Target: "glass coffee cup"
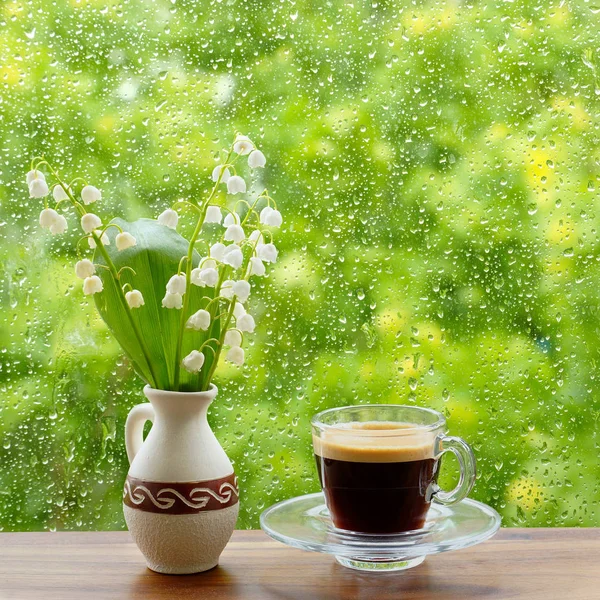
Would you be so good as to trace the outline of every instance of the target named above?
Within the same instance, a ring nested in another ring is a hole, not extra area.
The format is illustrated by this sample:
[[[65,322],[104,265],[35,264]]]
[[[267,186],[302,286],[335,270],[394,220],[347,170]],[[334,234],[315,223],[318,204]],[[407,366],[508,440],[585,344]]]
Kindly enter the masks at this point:
[[[315,415],[312,420],[313,443],[319,477],[333,524],[337,528],[359,533],[378,534],[392,534],[421,529],[424,525],[431,501],[449,504],[458,502],[466,497],[472,489],[476,475],[475,458],[469,445],[461,438],[446,435],[446,422],[444,416],[435,410],[411,406],[391,405],[363,405],[330,409]],[[437,482],[442,455],[450,450],[457,458],[460,468],[460,477],[457,485],[452,491],[442,491]]]

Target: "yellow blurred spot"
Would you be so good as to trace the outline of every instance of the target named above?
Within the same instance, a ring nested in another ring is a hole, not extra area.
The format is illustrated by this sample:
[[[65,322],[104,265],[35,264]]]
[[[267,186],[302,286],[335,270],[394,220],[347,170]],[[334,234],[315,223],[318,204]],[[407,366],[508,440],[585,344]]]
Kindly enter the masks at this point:
[[[318,278],[307,255],[299,252],[290,252],[283,256],[283,257],[271,274],[273,282],[276,286],[288,289],[292,287],[306,287],[310,289],[318,286]]]
[[[521,21],[513,27],[519,33],[520,37],[525,38],[529,38],[533,35],[534,31],[534,26],[532,21]]]
[[[553,25],[562,26],[567,23],[570,19],[570,13],[567,4],[562,4],[559,6],[550,8],[548,14],[547,19],[549,23]]]
[[[183,144],[179,143],[169,148],[172,160],[179,162],[184,162],[188,160],[191,154],[191,150],[189,144]]]
[[[524,511],[529,512],[540,506],[544,498],[544,491],[542,487],[534,477],[521,477],[511,483],[507,490],[507,499],[509,503],[519,505]]]
[[[546,238],[550,243],[555,244],[572,243],[575,230],[574,224],[571,220],[561,217],[549,221],[546,231]]]
[[[0,83],[5,83],[10,86],[14,86],[18,85],[21,80],[22,75],[18,67],[14,65],[5,64],[5,65],[0,66]]]
[[[395,335],[406,323],[406,319],[402,315],[399,309],[386,308],[377,315],[374,321],[375,326],[381,335]]]
[[[447,7],[440,9],[436,7],[428,10],[424,10],[419,13],[412,13],[405,18],[403,24],[407,31],[413,35],[421,35],[436,30],[446,30],[450,29],[456,24],[457,18],[457,11]]]
[[[391,162],[395,157],[394,150],[391,145],[383,141],[379,140],[374,143],[372,151],[373,156],[379,161],[386,163]]]
[[[439,29],[450,29],[455,25],[457,17],[457,11],[449,8],[444,8],[441,12],[438,18],[437,24]]]
[[[416,35],[420,35],[425,33],[431,24],[430,20],[426,17],[427,16],[423,13],[419,15],[413,14],[405,23],[405,25],[410,34]]]
[[[545,270],[550,275],[562,276],[568,274],[574,266],[574,262],[572,258],[560,257],[560,258],[547,262]]]
[[[111,132],[114,128],[116,119],[111,115],[104,115],[97,120],[96,125],[96,130],[103,132]]]
[[[463,397],[464,398],[455,398],[451,397],[446,403],[446,407],[453,422],[459,423],[463,426],[475,426],[479,420],[477,410],[473,403]]]
[[[331,139],[325,137],[311,136],[311,138],[307,140],[304,153],[306,159],[314,159],[318,157],[334,155],[336,154],[336,147]]]
[[[529,186],[537,193],[536,198],[539,202],[543,202],[549,198],[544,192],[552,188],[555,175],[553,168],[554,162],[554,158],[550,153],[542,149],[536,148],[531,150],[526,154],[525,166],[526,174]]]
[[[69,3],[72,8],[83,8],[89,6],[93,4],[98,5],[98,2],[94,2],[90,0],[69,0]]]
[[[491,140],[502,140],[506,138],[510,131],[506,124],[502,123],[494,123],[490,128],[488,132],[488,138]]]
[[[6,4],[3,9],[3,14],[8,18],[12,17],[17,15],[24,10],[24,6],[22,2],[13,1]]]
[[[424,370],[425,361],[421,359],[416,367],[414,357],[408,356],[402,360],[403,374],[406,378],[411,377],[417,377],[420,373],[420,371]]]
[[[570,116],[572,119],[573,126],[579,129],[583,129],[588,128],[591,122],[590,117],[580,99],[575,99],[563,97],[554,97],[551,103],[552,107],[556,112],[563,113]]]
[[[441,342],[442,332],[439,326],[434,322],[423,322],[425,323],[420,323],[415,326],[419,332],[418,339],[422,344],[427,344],[430,346],[439,346]]]
[[[331,109],[328,114],[327,118],[327,122],[331,129],[340,134],[346,134],[350,132],[354,122],[355,117],[352,114],[352,109],[344,106],[339,106]]]
[[[364,380],[369,380],[373,378],[375,374],[376,369],[375,368],[375,364],[369,361],[362,362],[360,369],[360,378]]]

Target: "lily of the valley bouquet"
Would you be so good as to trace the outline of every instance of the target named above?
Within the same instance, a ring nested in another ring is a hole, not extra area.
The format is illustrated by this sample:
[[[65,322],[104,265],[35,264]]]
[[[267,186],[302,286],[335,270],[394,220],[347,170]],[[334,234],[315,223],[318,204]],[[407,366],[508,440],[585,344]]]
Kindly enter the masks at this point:
[[[250,170],[265,167],[265,156],[247,136],[238,135],[231,147],[222,153],[221,162],[212,172],[213,187],[205,199],[179,200],[155,220],[142,218],[130,223],[116,217],[109,221],[96,208],[102,196],[101,191],[81,178],[66,182],[44,158],[34,159],[27,177],[30,197],[43,199],[45,205],[40,215],[40,225],[55,235],[68,230],[67,214],[75,211],[83,234],[77,245],[78,259],[74,272],[83,282],[83,293],[94,297],[98,311],[140,375],[152,388],[175,391],[202,391],[208,389],[221,355],[236,365],[244,364],[243,338],[255,330],[255,320],[245,307],[251,292],[251,278],[265,276],[266,264],[275,262],[278,254],[270,232],[282,224],[281,214],[266,190],[250,201],[245,198],[247,182],[238,172],[245,156]],[[186,239],[176,231],[180,214],[193,215],[195,226],[190,238]]]

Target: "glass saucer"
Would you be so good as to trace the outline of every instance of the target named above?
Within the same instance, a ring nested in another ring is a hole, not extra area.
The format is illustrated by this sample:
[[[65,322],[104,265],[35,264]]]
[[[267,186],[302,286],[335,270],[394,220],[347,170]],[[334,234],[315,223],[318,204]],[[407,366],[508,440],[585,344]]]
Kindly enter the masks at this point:
[[[305,550],[333,554],[339,563],[350,568],[366,571],[397,571],[413,567],[423,562],[427,555],[465,548],[485,541],[499,529],[501,521],[499,514],[489,506],[471,499],[466,499],[454,505],[444,505],[432,503],[423,529],[397,534],[362,534],[338,529],[333,526],[322,493],[315,493],[294,498],[275,504],[263,512],[260,519],[261,528],[272,538],[291,546]]]

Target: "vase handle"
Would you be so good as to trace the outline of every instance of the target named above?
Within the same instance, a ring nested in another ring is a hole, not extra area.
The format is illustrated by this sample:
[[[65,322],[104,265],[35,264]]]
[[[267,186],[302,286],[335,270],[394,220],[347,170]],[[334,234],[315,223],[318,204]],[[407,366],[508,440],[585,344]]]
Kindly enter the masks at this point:
[[[130,465],[144,442],[143,432],[146,421],[154,422],[155,414],[151,404],[150,403],[138,404],[129,412],[125,426],[125,441],[127,454]]]

